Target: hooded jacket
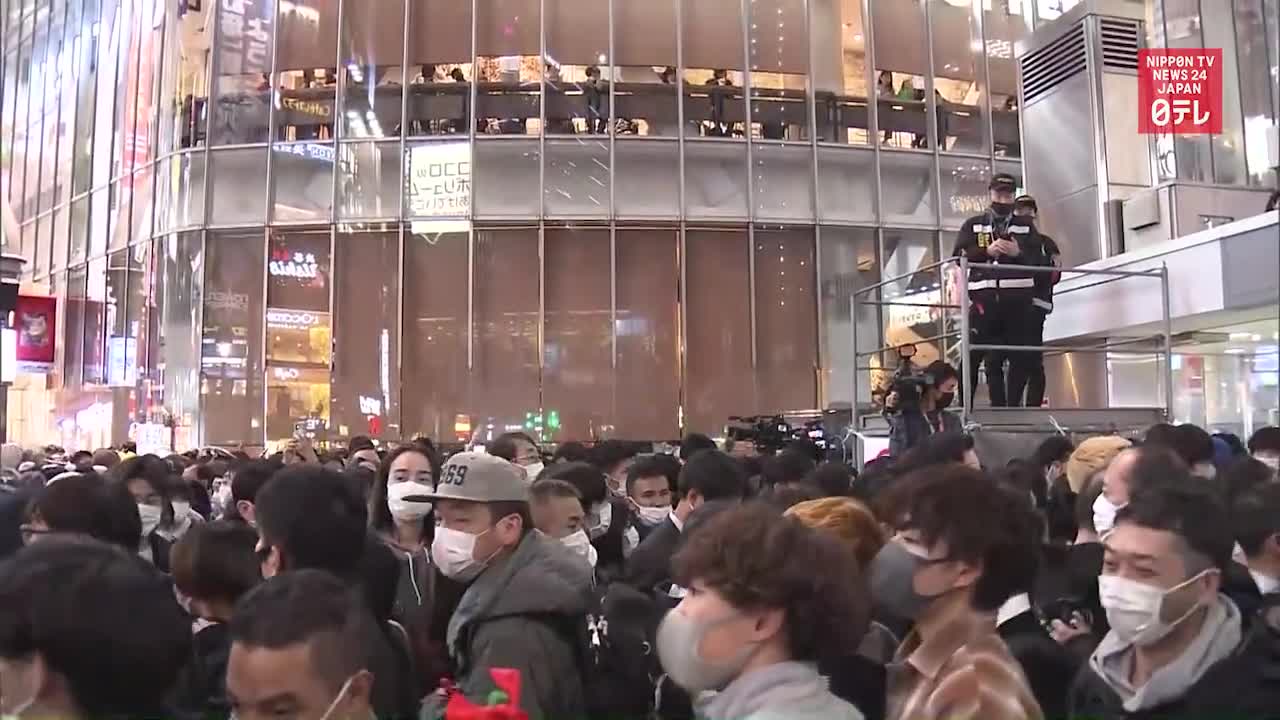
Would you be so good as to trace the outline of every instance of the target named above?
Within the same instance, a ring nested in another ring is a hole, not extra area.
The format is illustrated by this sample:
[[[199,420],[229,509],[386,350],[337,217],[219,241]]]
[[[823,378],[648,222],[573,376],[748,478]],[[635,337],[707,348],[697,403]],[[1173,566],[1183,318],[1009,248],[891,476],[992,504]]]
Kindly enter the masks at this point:
[[[697,703],[696,716],[702,720],[863,720],[863,715],[857,708],[832,694],[827,687],[827,683],[814,665],[800,662],[782,662],[758,669],[736,678],[725,689]]]
[[[448,649],[455,663],[458,690],[475,703],[487,704],[488,695],[496,688],[488,671],[492,668],[509,668],[519,671],[522,682],[520,705],[532,720],[583,717],[585,705],[576,641],[568,631],[581,621],[587,610],[592,577],[589,566],[559,543],[536,531],[527,533],[511,555],[494,562],[467,588],[448,626]]]

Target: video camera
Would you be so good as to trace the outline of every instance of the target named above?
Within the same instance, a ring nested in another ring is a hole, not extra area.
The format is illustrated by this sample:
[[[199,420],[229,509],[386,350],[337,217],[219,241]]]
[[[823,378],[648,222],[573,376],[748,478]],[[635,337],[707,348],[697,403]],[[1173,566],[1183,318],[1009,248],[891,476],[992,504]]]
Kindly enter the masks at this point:
[[[915,345],[909,343],[897,347],[899,362],[890,381],[889,392],[898,394],[898,400],[896,409],[900,411],[918,409],[923,392],[934,385],[936,381],[933,376],[920,370],[912,361],[916,351]]]
[[[825,457],[832,448],[840,446],[840,440],[828,434],[822,418],[813,419],[798,427],[793,426],[781,415],[745,417],[731,416],[725,429],[727,437],[737,442],[752,442],[760,453],[768,455],[775,454],[794,441],[803,440],[813,444]]]

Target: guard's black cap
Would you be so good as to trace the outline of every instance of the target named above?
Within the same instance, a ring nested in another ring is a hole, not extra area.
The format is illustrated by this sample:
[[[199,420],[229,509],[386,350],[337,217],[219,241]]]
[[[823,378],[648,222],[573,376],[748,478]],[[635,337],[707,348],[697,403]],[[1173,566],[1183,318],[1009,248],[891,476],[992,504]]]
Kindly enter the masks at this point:
[[[1034,211],[1038,211],[1038,207],[1035,198],[1029,195],[1022,195],[1015,198],[1015,207],[1020,208],[1029,208]]]
[[[1016,189],[1017,185],[1017,180],[1010,173],[998,173],[992,177],[989,187],[990,190],[999,190],[1012,191]]]

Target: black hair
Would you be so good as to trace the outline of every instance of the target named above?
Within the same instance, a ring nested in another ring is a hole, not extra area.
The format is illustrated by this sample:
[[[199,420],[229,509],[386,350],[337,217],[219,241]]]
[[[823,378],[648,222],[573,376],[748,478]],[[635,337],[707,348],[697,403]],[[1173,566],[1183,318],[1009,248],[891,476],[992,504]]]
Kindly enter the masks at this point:
[[[943,360],[935,360],[925,367],[924,373],[931,379],[931,384],[936,388],[949,379],[954,379],[959,380],[959,372],[955,367]]]
[[[79,450],[70,455],[68,462],[79,467],[83,462],[86,466],[84,469],[92,465],[93,454],[86,450]]]
[[[359,594],[328,573],[313,569],[285,573],[261,584],[239,601],[229,628],[232,643],[245,648],[279,650],[298,645],[307,645],[309,658],[317,674],[335,693],[348,678],[360,671],[370,669],[371,647],[370,638],[377,635],[377,629],[371,627],[372,619]]]
[[[1068,478],[1063,474],[1054,480],[1048,489],[1044,513],[1050,543],[1071,544],[1077,536],[1079,527],[1075,515],[1078,496],[1071,488]]]
[[[1115,519],[1116,525],[1131,524],[1150,529],[1170,532],[1179,536],[1190,550],[1202,556],[1214,567],[1224,571],[1230,565],[1234,541],[1229,515],[1218,494],[1202,481],[1191,477],[1184,471],[1177,477],[1171,477],[1131,495],[1130,502],[1118,511]]]
[[[1149,487],[1158,485],[1171,478],[1180,478],[1187,474],[1189,467],[1181,455],[1166,446],[1145,444],[1136,448],[1129,448],[1121,452],[1137,453],[1138,458],[1131,467],[1128,477],[1129,492],[1131,496]]]
[[[590,456],[587,447],[582,443],[575,441],[570,441],[559,444],[553,456],[553,462],[569,462],[588,461]]]
[[[1077,527],[1096,534],[1097,530],[1094,521],[1093,506],[1103,491],[1104,483],[1101,478],[1097,478],[1083,489],[1076,497],[1074,507],[1074,520]]]
[[[1213,462],[1214,448],[1211,435],[1202,428],[1193,424],[1181,424],[1174,429],[1175,443],[1172,447],[1189,467],[1200,463]]]
[[[1254,454],[1262,452],[1275,453],[1280,454],[1280,427],[1274,426],[1266,426],[1255,431],[1250,437],[1248,443],[1248,448],[1249,452]]]
[[[243,524],[219,521],[194,524],[172,547],[169,567],[177,588],[186,595],[204,601],[218,601],[233,604],[261,581],[259,560],[254,551],[258,534]]]
[[[25,547],[0,566],[0,657],[17,660],[38,653],[51,670],[63,678],[70,696],[85,718],[164,717],[164,702],[190,655],[192,642],[190,622],[176,602],[170,586],[158,578],[154,570],[131,553],[94,540],[82,538],[53,538]]]
[[[530,505],[528,501],[498,501],[485,503],[490,515],[490,520],[494,525],[498,520],[511,515],[517,515],[521,521],[521,538],[536,529],[533,523]]]
[[[108,477],[125,486],[135,479],[142,479],[160,499],[160,506],[162,513],[161,524],[167,526],[173,523],[173,511],[171,503],[171,476],[175,474],[170,463],[154,455],[134,456],[108,471]]]
[[[656,477],[665,477],[669,488],[672,493],[678,492],[678,480],[681,468],[679,461],[673,455],[661,454],[642,455],[629,467],[626,482],[626,492],[630,494],[634,483],[641,478]]]
[[[1075,447],[1070,438],[1064,435],[1055,434],[1042,441],[1033,454],[1031,460],[1043,471],[1055,462],[1066,464]]]
[[[765,486],[772,486],[802,482],[807,475],[815,469],[816,464],[812,458],[801,453],[786,450],[764,460],[761,471]]]
[[[235,469],[231,484],[233,501],[238,502],[242,501],[255,502],[259,491],[264,487],[274,474],[283,468],[283,464],[277,460],[253,460],[242,464]]]
[[[722,499],[731,500],[740,500],[747,495],[747,477],[741,465],[728,455],[718,450],[704,450],[691,456],[681,470],[678,480],[678,492],[681,498],[687,497],[690,492],[696,491],[707,501]]]
[[[818,489],[814,486],[807,484],[779,484],[770,486],[761,492],[758,499],[781,512],[795,505],[822,497]]]
[[[929,466],[951,463],[961,463],[969,450],[974,450],[974,441],[971,435],[955,432],[946,432],[931,435],[918,445],[907,451],[898,461],[895,469],[900,475]]]
[[[1003,469],[996,471],[995,476],[997,481],[1018,492],[1024,497],[1030,497],[1036,508],[1044,507],[1047,501],[1045,484],[1043,476],[1039,469],[1030,460],[1015,458],[1009,461]]]
[[[347,445],[347,453],[348,457],[359,451],[369,449],[376,449],[374,443],[368,436],[362,435],[357,435],[350,438]]]
[[[590,452],[590,461],[598,468],[607,473],[621,463],[633,457],[638,453],[635,444],[615,439],[608,439],[594,446]]]
[[[806,483],[818,489],[823,497],[845,497],[850,496],[854,479],[854,472],[847,464],[837,461],[828,461],[819,465],[804,478]]]
[[[1143,445],[1157,445],[1167,447],[1172,449],[1176,447],[1178,440],[1176,432],[1176,426],[1169,423],[1157,423],[1149,428],[1144,436]]]
[[[522,432],[511,432],[501,435],[486,445],[486,453],[514,463],[518,454],[517,441],[523,440],[531,444],[537,450],[538,444],[529,434]]]
[[[582,462],[557,463],[545,469],[538,479],[540,480],[545,478],[561,480],[575,487],[580,494],[585,509],[589,509],[593,505],[602,502],[607,498],[608,492],[603,472],[593,464]]]
[[[40,489],[28,504],[25,515],[27,523],[38,517],[52,532],[83,535],[117,546],[131,553],[137,552],[142,540],[141,520],[134,500],[122,483],[108,483],[99,475],[92,473],[68,476]]]
[[[381,462],[369,496],[369,515],[370,525],[374,530],[389,531],[395,524],[387,503],[387,487],[391,466],[398,457],[407,453],[417,454],[426,459],[431,467],[433,486],[439,475],[438,460],[427,447],[416,443],[411,443],[394,448]],[[430,539],[434,533],[434,513],[430,513],[422,518],[424,538]]]
[[[1254,458],[1246,456],[1237,460],[1230,465],[1222,475],[1222,485],[1225,498],[1228,503],[1232,502],[1238,497],[1260,486],[1272,483],[1276,472],[1264,463]]]
[[[1280,483],[1268,483],[1253,488],[1236,498],[1231,507],[1231,526],[1234,530],[1236,540],[1249,558],[1258,555],[1267,540],[1280,532]]]
[[[993,612],[1012,595],[1028,587],[1037,572],[1040,525],[1027,498],[1002,487],[984,472],[954,463],[919,471],[899,481],[904,485],[889,522],[895,527],[920,531],[927,545],[945,542],[951,559],[978,565],[983,569],[973,588],[972,605],[981,612]]]
[[[717,449],[716,443],[707,435],[700,433],[689,433],[681,440],[679,452],[679,459],[683,462],[687,462],[691,459],[693,455],[702,450],[713,450]]]
[[[548,477],[537,480],[530,486],[530,499],[531,503],[545,502],[553,498],[573,498],[581,504],[582,498],[581,494],[575,486],[563,480]]]
[[[285,569],[319,568],[350,579],[358,569],[365,538],[367,514],[362,498],[341,474],[319,466],[303,464],[291,466],[281,471],[258,493],[255,503],[255,514],[259,531],[264,542],[279,549]]]

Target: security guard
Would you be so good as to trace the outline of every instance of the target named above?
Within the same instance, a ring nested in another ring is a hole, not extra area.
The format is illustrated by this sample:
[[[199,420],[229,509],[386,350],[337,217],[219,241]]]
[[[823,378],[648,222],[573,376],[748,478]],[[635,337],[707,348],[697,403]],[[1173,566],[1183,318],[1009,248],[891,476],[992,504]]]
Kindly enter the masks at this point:
[[[1032,304],[1036,312],[1035,331],[1028,344],[1044,346],[1044,325],[1048,315],[1053,312],[1053,289],[1061,277],[1059,272],[1037,274]],[[1028,221],[1039,235],[1049,265],[1060,267],[1061,250],[1053,238],[1039,231],[1036,222],[1038,211],[1036,200],[1031,195],[1022,195],[1015,199],[1015,217]],[[1043,404],[1046,386],[1046,382],[1042,350],[1028,353],[1032,360],[1026,385],[1026,407],[1039,407]],[[1022,388],[1014,386],[1011,380],[1008,393],[1016,401],[1022,397]]]
[[[968,282],[971,306],[970,315],[971,341],[975,344],[1006,345],[1034,345],[1037,320],[1034,306],[1036,279],[1032,271],[981,267],[970,268]],[[1016,180],[1006,172],[994,176],[989,186],[991,204],[988,210],[965,221],[958,233],[953,256],[965,255],[971,264],[1048,265],[1044,246],[1030,221],[1014,215]],[[976,388],[978,366],[985,363],[991,405],[995,407],[1018,406],[1036,361],[1035,353],[998,351],[974,351],[968,360],[970,388]],[[1006,359],[1010,364],[1007,388],[1004,367]]]

